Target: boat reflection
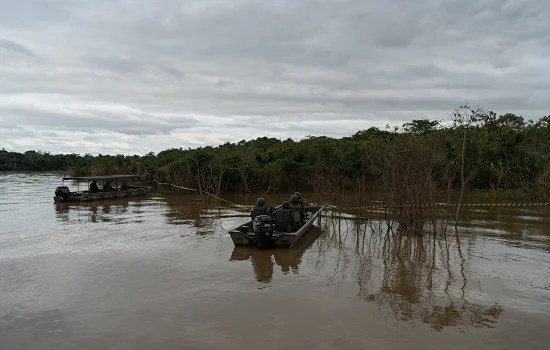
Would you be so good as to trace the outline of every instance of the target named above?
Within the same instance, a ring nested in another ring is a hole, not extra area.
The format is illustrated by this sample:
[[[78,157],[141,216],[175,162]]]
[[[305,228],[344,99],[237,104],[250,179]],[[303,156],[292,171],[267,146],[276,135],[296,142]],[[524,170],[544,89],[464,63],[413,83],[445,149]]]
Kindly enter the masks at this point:
[[[123,222],[128,216],[130,207],[132,210],[132,214],[140,214],[141,203],[139,201],[133,202],[129,202],[128,200],[120,199],[118,200],[111,200],[107,202],[71,203],[59,203],[54,206],[55,210],[56,216],[60,221],[68,223],[77,223],[90,222],[94,223],[101,222]]]
[[[299,267],[302,261],[302,256],[307,249],[312,246],[316,239],[321,235],[322,231],[320,228],[313,226],[296,244],[293,248],[284,249],[282,248],[262,250],[254,247],[242,246],[235,246],[231,255],[230,261],[250,261],[257,281],[264,283],[268,283],[272,281],[275,265],[279,266],[283,274],[287,274],[291,273],[296,274],[299,272]]]

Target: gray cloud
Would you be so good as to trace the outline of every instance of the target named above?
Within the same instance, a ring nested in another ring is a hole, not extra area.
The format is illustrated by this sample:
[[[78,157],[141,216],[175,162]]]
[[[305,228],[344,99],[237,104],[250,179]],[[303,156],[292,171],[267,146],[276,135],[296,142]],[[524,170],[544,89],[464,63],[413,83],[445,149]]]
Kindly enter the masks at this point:
[[[29,49],[23,45],[20,44],[9,40],[7,40],[0,38],[0,49],[3,49],[22,54],[28,56],[34,56],[34,53]]]
[[[443,119],[455,108],[466,102],[501,112],[515,112],[531,118],[548,114],[550,81],[550,8],[545,0],[427,0],[422,2],[401,0],[318,0],[261,2],[249,0],[160,0],[153,3],[147,0],[98,2],[89,0],[21,1],[0,0],[0,102],[0,134],[7,145],[19,150],[39,145],[52,151],[145,153],[171,147],[190,147],[265,136],[302,138],[307,135],[344,136],[374,125],[397,124],[421,117]],[[21,127],[34,133],[26,135],[9,132]]]
[[[0,23],[3,27],[12,28],[17,28],[22,27],[34,29],[42,27],[54,22],[62,22],[70,18],[71,14],[71,10],[77,6],[78,0],[73,1],[61,0],[24,0],[20,1],[0,0]]]
[[[13,99],[9,101],[3,101],[0,97],[0,125],[5,128],[13,128],[25,125],[43,129],[73,130],[90,132],[96,130],[138,135],[163,133],[168,135],[173,129],[186,128],[198,125],[198,120],[191,117],[175,115],[164,115],[149,113],[132,108],[90,101],[78,101],[68,100],[54,96],[31,96],[23,99]],[[41,103],[33,105],[27,101],[40,101]]]

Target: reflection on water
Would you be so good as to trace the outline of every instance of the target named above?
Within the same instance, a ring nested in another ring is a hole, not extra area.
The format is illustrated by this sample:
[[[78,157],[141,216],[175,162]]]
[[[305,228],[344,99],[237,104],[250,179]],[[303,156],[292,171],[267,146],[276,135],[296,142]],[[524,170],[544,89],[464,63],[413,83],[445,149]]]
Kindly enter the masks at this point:
[[[180,348],[216,349],[277,348],[317,349],[321,348],[358,349],[370,344],[378,348],[428,348],[547,349],[549,344],[545,325],[550,321],[550,239],[550,214],[543,208],[500,208],[463,211],[466,219],[461,229],[462,257],[458,254],[453,234],[446,236],[439,226],[421,238],[398,235],[387,227],[383,215],[371,213],[367,220],[342,213],[326,212],[320,228],[313,227],[294,248],[265,250],[234,246],[227,231],[248,220],[249,211],[214,202],[205,202],[192,195],[162,195],[79,204],[74,203],[52,204],[51,193],[59,180],[57,175],[29,174],[0,175],[0,305],[0,342],[6,349],[80,349],[113,348],[121,349]],[[226,199],[252,206],[257,196],[232,194]],[[272,196],[267,201],[277,203],[287,196]]]
[[[81,222],[81,220],[88,220],[91,222],[104,222],[125,223],[128,216],[128,211],[131,204],[133,210],[132,215],[135,218],[134,214],[139,214],[140,202],[129,202],[128,200],[120,199],[115,200],[103,201],[84,203],[59,203],[54,206],[57,218],[66,223],[70,224],[72,219],[76,217],[76,222]]]
[[[505,244],[516,247],[540,249],[550,252],[550,221],[548,208],[540,207],[532,207],[512,208],[502,208],[501,210],[481,209],[471,210],[464,213],[470,230],[474,230],[485,235],[500,239]]]
[[[304,253],[315,241],[321,234],[320,228],[316,227],[312,227],[308,232],[294,247],[287,249],[271,249],[261,250],[253,247],[239,246],[235,246],[231,255],[230,261],[246,261],[250,260],[254,273],[258,282],[266,283],[271,282],[273,275],[273,268],[275,264],[280,267],[282,274],[292,273],[297,274],[299,271],[299,266]]]
[[[194,234],[207,235],[214,232],[221,216],[224,212],[220,206],[214,203],[202,200],[195,196],[167,195],[164,198],[166,204],[169,208],[165,214],[168,224],[181,225],[186,225],[194,228]]]
[[[324,227],[325,234],[320,243],[321,248],[315,265],[319,266],[334,249],[335,259],[335,270],[328,280],[330,285],[336,286],[352,278],[358,287],[357,295],[367,302],[377,304],[386,319],[389,315],[398,321],[420,320],[435,330],[441,330],[445,327],[456,326],[494,327],[504,308],[494,301],[485,300],[483,304],[470,301],[471,287],[480,282],[472,277],[467,261],[461,259],[453,241],[445,239],[446,236],[402,237],[392,232],[382,221],[352,218],[341,215],[332,217],[328,214]]]
[[[492,327],[503,310],[500,305],[485,306],[467,301],[465,288],[471,282],[464,266],[465,262],[460,260],[457,249],[448,248],[448,243],[439,238],[405,237],[393,237],[393,241],[383,245],[378,235],[374,234],[362,241],[355,277],[360,289],[358,295],[367,301],[389,306],[394,317],[399,320],[408,320],[419,319],[437,330],[441,330],[444,326],[466,326],[471,325]],[[388,232],[383,239],[391,239]]]

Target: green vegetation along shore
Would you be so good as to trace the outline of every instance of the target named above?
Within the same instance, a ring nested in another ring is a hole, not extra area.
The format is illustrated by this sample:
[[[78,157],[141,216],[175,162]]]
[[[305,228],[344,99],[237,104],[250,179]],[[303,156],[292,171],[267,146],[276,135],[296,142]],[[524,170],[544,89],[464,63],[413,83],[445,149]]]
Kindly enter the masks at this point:
[[[0,150],[0,171],[42,171],[63,170],[75,175],[100,175],[120,173],[140,174],[144,180],[153,180],[191,187],[212,193],[228,191],[262,191],[307,190],[321,192],[384,190],[399,193],[401,188],[407,188],[407,194],[414,196],[434,190],[449,190],[465,188],[513,191],[527,198],[535,200],[548,199],[550,195],[550,115],[534,121],[512,114],[497,115],[492,112],[465,106],[455,111],[447,124],[433,120],[419,119],[395,128],[382,130],[374,127],[340,139],[322,136],[305,138],[299,141],[263,137],[252,140],[194,149],[169,149],[159,153],[140,156],[106,155],[53,154],[30,151],[23,153]],[[421,198],[402,198],[409,201]]]

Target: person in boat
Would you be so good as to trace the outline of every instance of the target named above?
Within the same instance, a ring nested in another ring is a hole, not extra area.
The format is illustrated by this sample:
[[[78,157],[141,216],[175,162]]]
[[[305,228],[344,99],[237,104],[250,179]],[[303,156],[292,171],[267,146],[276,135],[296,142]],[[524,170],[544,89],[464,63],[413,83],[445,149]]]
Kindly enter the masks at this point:
[[[275,226],[278,231],[287,232],[288,229],[290,225],[290,202],[288,201],[284,201],[281,206],[276,209],[275,209],[273,214],[274,218]]]
[[[95,180],[93,180],[89,187],[89,192],[91,193],[95,193],[99,192],[99,187],[98,189],[97,181]]]
[[[291,226],[295,226],[294,227],[302,225],[303,221],[303,212],[299,197],[295,194],[291,196],[290,201],[289,209],[290,211],[290,222]]]
[[[266,207],[266,202],[264,198],[259,198],[253,208],[251,212],[251,217],[252,221],[254,220],[256,216],[260,215],[264,215],[268,214],[268,211]]]
[[[110,181],[106,181],[105,185],[103,187],[103,192],[107,192],[114,191],[114,188],[111,186]]]
[[[302,208],[302,217],[304,220],[307,216],[307,211],[306,207],[309,206],[309,203],[303,201],[299,192],[295,192],[295,195],[298,196],[299,201]]]
[[[304,208],[308,205],[310,204],[306,202],[303,202],[305,201],[301,198],[301,194],[298,192],[296,192],[293,194],[298,196],[298,199],[300,203]]]

